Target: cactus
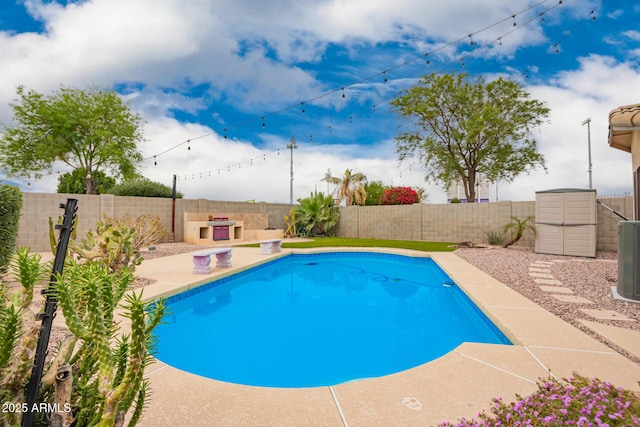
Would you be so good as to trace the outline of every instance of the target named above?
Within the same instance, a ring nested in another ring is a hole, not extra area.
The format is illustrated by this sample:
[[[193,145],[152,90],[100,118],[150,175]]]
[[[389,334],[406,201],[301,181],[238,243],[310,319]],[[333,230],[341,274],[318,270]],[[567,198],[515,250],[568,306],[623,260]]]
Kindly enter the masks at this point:
[[[82,342],[80,352],[83,360],[78,369],[79,395],[73,403],[77,412],[76,419],[77,425],[87,425],[114,426],[133,405],[137,420],[147,397],[148,389],[143,380],[144,369],[149,362],[154,343],[152,331],[160,321],[164,312],[163,302],[156,303],[153,310],[142,301],[142,294],[124,294],[134,277],[129,267],[124,267],[112,273],[108,266],[95,261],[84,264],[71,263],[58,281],[57,296],[68,327]],[[117,324],[114,318],[114,311],[120,299],[124,299],[125,316],[131,320],[131,334],[117,337]]]
[[[89,261],[98,260],[107,265],[111,271],[118,271],[126,267],[134,268],[142,262],[142,257],[137,253],[137,249],[134,244],[136,237],[136,230],[132,227],[119,226],[106,222],[98,222],[96,225],[96,232],[89,231],[84,239],[82,239],[80,244],[70,243],[70,248],[71,252],[77,255],[78,259],[85,259]]]
[[[28,381],[32,366],[39,328],[34,315],[29,309],[33,296],[34,289],[37,285],[41,284],[46,276],[46,270],[40,262],[42,256],[30,254],[28,248],[20,248],[13,255],[10,266],[10,277],[21,284],[21,289],[10,294],[8,288],[4,283],[0,283],[0,401],[4,403],[22,404],[25,400],[24,389]],[[20,421],[20,413],[3,411],[0,415],[0,423],[4,425],[18,425]]]
[[[48,218],[49,228],[49,237],[51,250],[54,256],[56,255],[58,241],[56,237],[55,231],[55,227],[53,221],[51,217]],[[73,225],[71,235],[71,239],[75,240],[77,236],[77,228],[78,216],[76,215],[73,219]],[[57,224],[59,225],[62,224],[62,217],[59,215]]]

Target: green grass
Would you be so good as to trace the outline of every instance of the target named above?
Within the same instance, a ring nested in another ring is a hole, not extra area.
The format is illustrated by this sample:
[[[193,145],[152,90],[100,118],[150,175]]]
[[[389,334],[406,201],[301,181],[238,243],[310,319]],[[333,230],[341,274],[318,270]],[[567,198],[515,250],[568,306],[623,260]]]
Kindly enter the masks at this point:
[[[409,249],[424,251],[436,251],[441,252],[448,251],[452,251],[456,249],[455,244],[450,242],[426,242],[420,241],[398,240],[366,239],[352,238],[316,237],[312,241],[296,242],[289,242],[283,240],[282,248],[306,248],[329,247],[383,247]],[[244,246],[258,247],[258,244],[243,245]]]

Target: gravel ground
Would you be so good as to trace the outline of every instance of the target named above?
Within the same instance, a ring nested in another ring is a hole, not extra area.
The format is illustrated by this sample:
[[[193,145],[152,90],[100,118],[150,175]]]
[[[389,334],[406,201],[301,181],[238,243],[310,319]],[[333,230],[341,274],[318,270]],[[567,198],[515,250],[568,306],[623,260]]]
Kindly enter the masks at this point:
[[[582,319],[633,330],[640,331],[640,304],[634,304],[613,299],[611,295],[611,287],[617,285],[617,254],[610,252],[598,253],[595,259],[578,257],[538,254],[534,253],[532,248],[512,247],[506,249],[499,247],[489,247],[487,248],[463,248],[456,250],[455,254],[564,320],[602,342],[637,363],[640,361],[578,322]],[[556,260],[550,267],[552,276],[562,283],[562,287],[570,288],[576,296],[584,297],[594,304],[581,304],[562,302],[551,296],[551,293],[542,291],[539,286],[529,274],[530,263],[537,261],[551,261]],[[579,309],[590,309],[613,310],[635,321],[606,320],[596,319],[584,313]]]

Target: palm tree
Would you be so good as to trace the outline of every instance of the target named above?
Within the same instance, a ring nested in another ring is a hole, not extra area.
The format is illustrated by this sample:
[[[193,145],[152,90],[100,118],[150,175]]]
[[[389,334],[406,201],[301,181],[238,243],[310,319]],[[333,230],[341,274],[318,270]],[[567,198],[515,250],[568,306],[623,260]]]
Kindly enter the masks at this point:
[[[535,236],[536,230],[535,226],[529,223],[528,222],[534,218],[531,216],[527,217],[526,219],[522,220],[515,216],[511,216],[511,222],[504,226],[504,232],[510,232],[511,236],[508,242],[503,245],[504,249],[520,240],[522,238],[524,231],[528,229],[532,231]]]
[[[364,205],[367,195],[363,185],[367,180],[366,176],[361,173],[353,173],[351,169],[346,169],[342,178],[327,176],[324,180],[330,183],[339,186],[333,191],[334,196],[337,192],[338,206],[344,200],[347,206],[353,205],[354,203],[358,205]]]
[[[332,235],[338,222],[339,214],[337,209],[334,205],[332,197],[321,193],[311,193],[310,197],[302,199],[298,199],[299,205],[295,209],[295,220],[298,230],[303,232],[305,236]]]

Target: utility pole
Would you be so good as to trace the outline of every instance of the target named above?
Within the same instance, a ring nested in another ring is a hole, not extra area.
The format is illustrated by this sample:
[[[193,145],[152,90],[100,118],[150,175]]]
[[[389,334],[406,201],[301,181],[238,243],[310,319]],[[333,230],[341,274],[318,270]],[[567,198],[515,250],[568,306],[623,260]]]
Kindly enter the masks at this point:
[[[591,153],[590,132],[590,124],[591,120],[592,119],[588,118],[582,122],[583,127],[586,123],[588,131],[588,163],[589,183],[589,189],[592,189],[592,168]]]
[[[293,182],[294,178],[293,165],[293,150],[298,148],[298,144],[296,142],[295,138],[292,136],[290,140],[290,144],[287,144],[286,148],[290,149],[291,150],[291,154],[290,175],[290,204],[293,204]]]

